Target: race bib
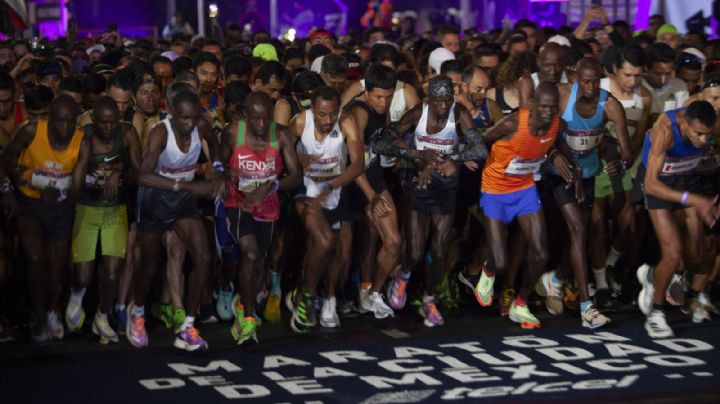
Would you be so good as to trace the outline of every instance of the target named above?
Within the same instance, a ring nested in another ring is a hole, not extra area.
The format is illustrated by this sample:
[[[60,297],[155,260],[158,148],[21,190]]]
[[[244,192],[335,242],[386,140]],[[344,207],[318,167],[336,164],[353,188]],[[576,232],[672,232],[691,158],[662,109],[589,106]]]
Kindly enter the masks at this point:
[[[45,170],[37,170],[32,173],[31,184],[34,188],[40,189],[51,188],[55,188],[61,191],[66,191],[70,188],[71,182],[71,176],[69,173]]]
[[[342,172],[340,164],[340,156],[333,156],[331,157],[318,159],[311,162],[308,168],[307,176],[321,178],[331,178],[339,176]]]
[[[533,174],[533,175],[539,172],[541,166],[545,160],[545,157],[540,158],[536,159],[521,159],[518,157],[514,157],[510,162],[508,166],[505,171],[505,176],[515,176],[520,177],[528,175]]]
[[[244,174],[239,177],[238,184],[238,188],[241,192],[245,193],[249,193],[253,191],[262,185],[268,182],[277,180],[275,174],[269,175],[249,176]]]
[[[433,136],[427,135],[417,135],[416,138],[416,146],[417,150],[428,150],[444,155],[453,154],[455,150],[455,138],[441,138]]]
[[[161,168],[159,174],[167,178],[175,180],[187,181],[191,181],[194,179],[196,168],[196,164],[191,166],[184,167],[176,169]]]
[[[705,157],[701,160],[696,169],[697,173],[709,173],[716,170],[720,167],[720,154],[716,154],[714,155]]]
[[[592,150],[600,144],[605,130],[589,130],[587,131],[574,131],[566,133],[566,141],[569,147],[575,152],[583,154]]]
[[[698,166],[703,158],[702,156],[694,156],[687,158],[673,158],[667,157],[663,164],[662,169],[660,175],[668,176],[671,175],[682,175],[690,173],[694,171]]]

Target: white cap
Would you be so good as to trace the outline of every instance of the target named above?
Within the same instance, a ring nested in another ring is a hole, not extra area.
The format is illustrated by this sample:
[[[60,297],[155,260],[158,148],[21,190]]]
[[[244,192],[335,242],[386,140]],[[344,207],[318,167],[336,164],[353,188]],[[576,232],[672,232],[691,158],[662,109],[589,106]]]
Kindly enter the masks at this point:
[[[430,53],[428,64],[430,68],[434,69],[439,75],[442,63],[448,60],[455,60],[455,55],[451,51],[443,47],[436,49]]]
[[[682,53],[686,53],[691,54],[699,58],[701,63],[705,63],[707,62],[707,58],[706,57],[701,51],[696,48],[688,48],[680,50]]]
[[[555,43],[562,46],[571,47],[571,43],[570,43],[569,39],[564,36],[560,35],[554,35],[546,42],[551,43]]]
[[[173,61],[179,57],[179,55],[174,51],[166,51],[161,53],[161,56],[165,57]]]
[[[313,62],[311,66],[311,71],[316,73],[320,74],[321,70],[322,62],[324,58],[324,54],[323,56],[317,57]]]
[[[89,57],[92,53],[98,51],[96,52],[104,53],[106,49],[104,45],[100,44],[96,44],[86,49],[86,52]]]

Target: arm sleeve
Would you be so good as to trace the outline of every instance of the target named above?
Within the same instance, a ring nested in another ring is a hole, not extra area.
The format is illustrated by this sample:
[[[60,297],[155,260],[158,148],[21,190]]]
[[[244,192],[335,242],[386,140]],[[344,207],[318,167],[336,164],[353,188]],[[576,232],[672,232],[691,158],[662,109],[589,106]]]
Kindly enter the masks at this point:
[[[477,129],[473,127],[465,132],[464,135],[467,145],[463,150],[456,154],[448,156],[452,161],[467,161],[471,160],[475,161],[487,159],[488,151],[481,134]]]
[[[393,145],[393,141],[400,138],[400,134],[393,126],[383,131],[383,135],[374,143],[372,151],[377,154],[382,155],[393,157],[402,157],[404,158],[406,154],[402,153],[403,149],[397,146]]]

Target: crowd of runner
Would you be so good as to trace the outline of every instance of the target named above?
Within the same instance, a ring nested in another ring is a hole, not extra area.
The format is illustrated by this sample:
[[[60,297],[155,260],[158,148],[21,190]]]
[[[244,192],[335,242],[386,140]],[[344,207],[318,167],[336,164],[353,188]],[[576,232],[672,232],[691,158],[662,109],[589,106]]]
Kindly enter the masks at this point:
[[[169,40],[128,39],[109,31],[92,43],[63,38],[53,41],[0,43],[0,185],[2,208],[0,279],[0,342],[19,336],[19,324],[27,321],[33,343],[41,346],[83,329],[87,313],[94,313],[90,328],[103,345],[124,337],[136,348],[150,344],[145,320],[154,315],[175,333],[174,347],[192,352],[209,348],[197,325],[224,321],[238,344],[257,338],[261,324],[286,320],[293,331],[304,334],[316,327],[341,327],[341,317],[365,312],[377,319],[392,317],[413,305],[426,327],[443,326],[443,311],[476,303],[529,330],[542,325],[532,311],[579,317],[582,326],[594,329],[610,323],[614,308],[634,302],[646,316],[645,329],[653,339],[674,336],[663,314],[668,305],[679,306],[697,324],[719,313],[709,298],[720,267],[717,230],[720,156],[715,135],[720,131],[720,48],[698,31],[681,35],[658,15],[651,18],[651,30],[632,32],[624,21],[608,22],[603,8],[591,8],[577,29],[541,27],[525,19],[506,29],[461,35],[451,26],[420,36],[397,38],[379,28],[366,29],[361,38],[340,37],[320,29],[292,43],[277,40],[262,32],[246,35],[231,25],[223,38],[175,37]]]

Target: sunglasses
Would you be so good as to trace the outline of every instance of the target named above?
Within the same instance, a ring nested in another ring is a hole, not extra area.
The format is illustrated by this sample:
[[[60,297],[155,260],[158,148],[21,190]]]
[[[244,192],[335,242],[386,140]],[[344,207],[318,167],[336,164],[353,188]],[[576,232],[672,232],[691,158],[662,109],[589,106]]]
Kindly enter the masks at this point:
[[[678,61],[678,65],[695,64],[700,64],[701,60],[696,56],[691,54],[684,54]]]
[[[705,89],[710,88],[720,87],[720,81],[716,80],[712,80],[712,81],[706,83],[702,86],[701,91]]]

